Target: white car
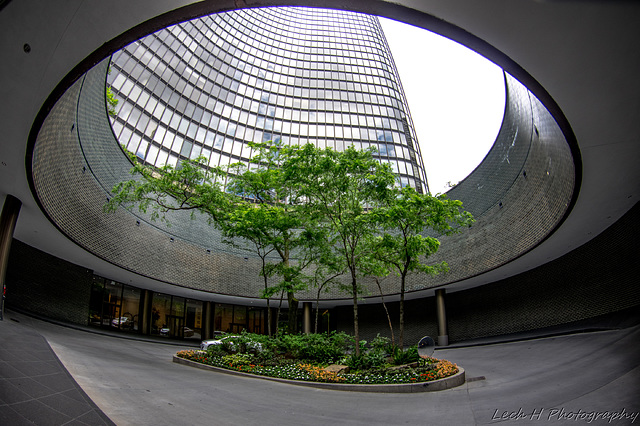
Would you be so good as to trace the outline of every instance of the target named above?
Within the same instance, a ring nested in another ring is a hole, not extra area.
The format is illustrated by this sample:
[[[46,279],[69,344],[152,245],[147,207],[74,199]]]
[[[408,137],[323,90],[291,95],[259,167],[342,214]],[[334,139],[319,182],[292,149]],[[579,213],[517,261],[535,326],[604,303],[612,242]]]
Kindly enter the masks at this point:
[[[183,337],[192,337],[194,334],[194,330],[190,329],[190,328],[185,326],[185,327],[181,328],[183,329]],[[169,336],[171,331],[169,327],[162,327],[159,332],[161,336]]]
[[[202,341],[200,346],[201,350],[207,350],[211,346],[222,345],[225,341],[230,340],[230,345],[233,350],[233,338],[237,338],[240,336],[234,335],[228,335],[223,337],[215,339],[205,340]],[[262,345],[257,342],[249,342],[247,345],[249,350],[262,351]]]
[[[123,328],[130,327],[131,325],[130,319],[127,317],[120,317],[112,320],[112,326],[117,327]]]

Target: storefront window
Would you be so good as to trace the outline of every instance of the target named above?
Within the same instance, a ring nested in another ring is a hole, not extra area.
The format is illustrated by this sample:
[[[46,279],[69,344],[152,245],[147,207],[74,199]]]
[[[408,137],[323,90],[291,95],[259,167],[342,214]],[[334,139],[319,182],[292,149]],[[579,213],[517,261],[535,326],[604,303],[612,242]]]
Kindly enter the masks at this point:
[[[154,293],[152,308],[152,315],[151,322],[152,334],[159,335],[168,336],[169,332],[168,323],[171,313],[171,296],[159,293]]]
[[[100,277],[95,277],[92,286],[90,301],[89,320],[90,325],[129,331],[138,331],[138,326],[140,299],[140,290],[136,288],[130,287],[117,282],[104,279]]]
[[[98,327],[102,325],[102,308],[104,289],[104,280],[99,277],[94,277],[91,290],[89,309],[89,317],[88,321],[89,325]]]
[[[234,320],[232,324],[232,332],[237,333],[241,332],[247,328],[247,308],[243,306],[234,306]]]
[[[261,334],[265,328],[264,325],[264,310],[260,308],[249,308],[247,313],[248,315],[247,327],[248,331],[252,333]]]
[[[260,333],[263,328],[262,310],[256,310],[250,309],[244,306],[216,304],[214,318],[214,331],[222,331],[228,333],[240,333],[245,330],[252,332]]]
[[[121,306],[122,284],[112,281],[106,281],[104,287],[103,312],[103,326],[106,319],[108,325],[119,328],[121,315]],[[121,320],[124,322],[127,320]]]
[[[217,304],[215,305],[214,326],[214,333],[217,331],[227,332],[229,333],[233,332],[232,328],[233,318],[233,305]]]
[[[184,334],[184,339],[201,340],[202,338],[202,331],[204,318],[203,307],[203,302],[188,299],[186,305],[186,310]]]
[[[135,331],[139,331],[140,321],[141,319],[139,314],[140,306],[140,297],[141,293],[140,289],[135,288],[125,285],[123,289],[122,298],[120,328],[124,330]]]
[[[184,334],[185,320],[184,315],[185,299],[180,297],[174,296],[172,299],[170,315],[166,315],[165,326],[165,330],[161,331],[161,335],[173,338],[182,338]]]
[[[266,333],[266,314],[265,309],[226,304],[214,304],[213,318],[205,318],[205,302],[154,292],[151,303],[151,311],[147,319],[150,323],[151,335],[198,341],[204,338],[205,321],[211,321],[213,331],[237,334],[245,330],[254,333]],[[89,303],[88,325],[138,333],[143,332],[143,303],[150,303],[143,300],[143,293],[141,289],[106,279],[98,276],[94,276]]]

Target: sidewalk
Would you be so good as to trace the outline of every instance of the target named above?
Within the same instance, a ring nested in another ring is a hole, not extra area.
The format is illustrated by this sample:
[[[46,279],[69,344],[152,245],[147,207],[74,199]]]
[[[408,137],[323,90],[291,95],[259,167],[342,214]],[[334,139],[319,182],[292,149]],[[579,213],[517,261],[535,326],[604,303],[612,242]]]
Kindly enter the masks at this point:
[[[9,311],[0,325],[0,424],[5,425],[49,424],[56,425],[66,424],[83,425],[115,425],[88,397],[63,366],[44,338],[29,327],[22,325]]]

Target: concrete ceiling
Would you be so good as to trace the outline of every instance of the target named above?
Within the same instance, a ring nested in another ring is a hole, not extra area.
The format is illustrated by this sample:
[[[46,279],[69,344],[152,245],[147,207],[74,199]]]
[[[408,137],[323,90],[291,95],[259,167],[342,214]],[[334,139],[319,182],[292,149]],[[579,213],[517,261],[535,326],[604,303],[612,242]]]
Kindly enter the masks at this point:
[[[170,24],[207,13],[248,6],[301,5],[341,8],[382,15],[430,29],[468,46],[499,65],[530,88],[554,115],[581,158],[581,185],[570,214],[554,234],[534,250],[502,267],[451,286],[451,291],[482,285],[529,270],[559,257],[592,239],[616,221],[636,203],[639,194],[640,146],[637,125],[640,114],[640,79],[635,75],[640,69],[640,3],[630,1],[456,0],[400,0],[393,3],[375,0],[277,1],[236,1],[139,0],[135,1],[115,0],[108,2],[23,0],[0,2],[0,122],[3,128],[0,143],[0,201],[9,193],[23,202],[14,237],[34,247],[90,269],[103,276],[142,287],[205,300],[234,301],[156,282],[128,273],[89,254],[62,235],[42,214],[29,188],[25,163],[30,135],[56,99],[80,75],[96,62],[135,39]],[[417,46],[416,54],[427,54]]]

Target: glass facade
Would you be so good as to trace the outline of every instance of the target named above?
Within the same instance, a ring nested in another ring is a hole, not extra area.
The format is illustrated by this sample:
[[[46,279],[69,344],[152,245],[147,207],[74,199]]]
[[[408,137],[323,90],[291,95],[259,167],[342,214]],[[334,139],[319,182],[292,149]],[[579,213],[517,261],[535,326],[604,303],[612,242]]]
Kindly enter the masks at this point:
[[[89,324],[114,329],[137,332],[139,330],[140,322],[141,289],[125,285],[99,277],[94,277],[90,299],[89,320]]]
[[[115,134],[122,145],[149,164],[160,166],[167,164],[175,165],[182,159],[204,156],[211,166],[250,161],[252,151],[247,142],[280,141],[285,144],[300,145],[308,143],[337,150],[353,145],[359,149],[375,147],[381,161],[389,162],[403,186],[410,185],[422,192],[428,191],[425,172],[409,111],[393,59],[377,17],[358,13],[315,8],[280,7],[239,10],[207,16],[166,28],[133,43],[113,55],[107,83],[119,102],[111,124]]]
[[[167,338],[198,341],[225,333],[239,334],[244,331],[260,334],[267,334],[267,308],[240,305],[226,304],[211,302],[211,311],[207,312],[207,302],[185,298],[178,296],[143,290],[98,276],[94,276],[90,295],[88,324],[92,326]],[[288,323],[288,309],[272,309],[273,331],[277,322],[280,328],[286,328]],[[329,310],[325,310],[319,316],[319,332],[331,330],[329,319]],[[302,312],[298,311],[299,328],[301,328]],[[209,336],[206,335],[207,324],[209,328]],[[280,317],[276,319],[278,312]]]
[[[151,313],[151,334],[165,337],[185,339],[201,340],[203,335],[203,321],[204,317],[203,306],[203,302],[183,298],[178,296],[174,296],[158,293],[153,294]]]
[[[265,310],[261,308],[256,308],[238,305],[220,304],[216,304],[213,320],[213,326],[214,332],[239,333],[245,330],[252,333],[262,334],[266,331],[265,326]]]

